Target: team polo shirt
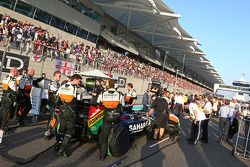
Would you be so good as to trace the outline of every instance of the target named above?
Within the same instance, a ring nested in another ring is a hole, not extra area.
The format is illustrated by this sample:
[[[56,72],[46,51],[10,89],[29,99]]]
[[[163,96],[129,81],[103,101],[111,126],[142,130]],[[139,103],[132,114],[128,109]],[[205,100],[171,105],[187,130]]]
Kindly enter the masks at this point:
[[[137,95],[135,90],[133,89],[132,89],[129,91],[128,92],[126,95],[125,100],[126,104],[132,104],[134,99],[135,101],[137,99]]]

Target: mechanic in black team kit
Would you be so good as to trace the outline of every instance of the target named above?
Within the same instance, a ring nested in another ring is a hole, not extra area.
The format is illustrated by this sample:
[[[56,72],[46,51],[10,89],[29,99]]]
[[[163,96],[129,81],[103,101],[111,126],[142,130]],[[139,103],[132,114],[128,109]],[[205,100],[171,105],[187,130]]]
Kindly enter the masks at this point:
[[[61,72],[59,71],[55,71],[53,75],[53,80],[49,83],[49,87],[48,91],[49,95],[49,100],[50,114],[50,118],[48,126],[48,129],[45,133],[45,137],[49,137],[51,135],[51,131],[54,127],[55,125],[53,121],[50,120],[53,120],[56,116],[56,112],[54,112],[55,107],[57,98],[57,92],[59,88],[61,85],[60,86]]]
[[[130,113],[132,112],[132,109],[135,103],[135,102],[137,99],[136,91],[133,89],[133,85],[132,83],[128,83],[127,86],[128,91],[125,97],[125,104],[127,107],[127,112]]]
[[[158,88],[156,92],[155,91],[155,96],[156,96],[151,105],[151,109],[150,110],[147,114],[147,116],[156,115],[155,127],[154,131],[153,140],[155,141],[159,141],[163,139],[163,137],[165,129],[167,123],[167,119],[169,114],[168,108],[168,104],[167,100],[163,97],[160,96],[161,92],[161,88]]]
[[[7,126],[8,120],[8,116],[10,113],[16,100],[17,90],[17,86],[16,79],[18,72],[19,71],[15,68],[13,68],[10,70],[10,74],[4,78],[2,82],[3,94],[1,103],[0,118],[0,129],[4,130],[6,133],[8,130]]]
[[[71,75],[70,81],[61,86],[58,91],[58,100],[56,103],[55,108],[55,112],[60,111],[61,113],[60,125],[58,126],[57,139],[57,143],[58,145],[61,141],[62,142],[60,146],[59,155],[61,155],[65,157],[69,156],[67,150],[68,152],[69,143],[73,135],[77,109],[77,87],[80,83],[82,79],[80,75],[76,74],[75,73],[72,77]]]
[[[115,84],[111,81],[106,81],[110,84],[105,85],[107,86],[106,91],[102,93],[98,96],[97,103],[102,104],[104,107],[104,112],[103,125],[102,130],[100,136],[100,160],[104,161],[107,156],[108,152],[108,139],[111,129],[116,127],[119,126],[120,120],[120,114],[123,103],[124,103],[123,100],[122,94],[115,90],[114,85]]]

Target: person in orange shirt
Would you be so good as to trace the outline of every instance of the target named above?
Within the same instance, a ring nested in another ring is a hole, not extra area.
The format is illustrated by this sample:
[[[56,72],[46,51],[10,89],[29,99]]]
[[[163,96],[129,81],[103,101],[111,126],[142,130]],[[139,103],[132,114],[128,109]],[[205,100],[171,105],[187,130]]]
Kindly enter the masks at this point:
[[[137,95],[136,92],[133,88],[133,84],[132,83],[128,83],[127,86],[128,91],[125,97],[125,104],[127,107],[127,112],[131,113],[132,111],[132,109],[137,99]]]
[[[103,125],[101,133],[100,142],[101,143],[100,148],[100,152],[101,152],[100,156],[100,160],[104,161],[107,156],[108,152],[108,139],[111,129],[116,127],[118,124],[119,126],[120,118],[119,116],[121,111],[122,106],[124,103],[123,99],[122,94],[117,91],[116,91],[114,82],[109,81],[107,82],[110,84],[106,85],[107,89],[108,90],[100,94],[97,100],[97,103],[102,104],[104,107],[104,112]]]
[[[69,143],[73,135],[77,109],[77,87],[81,82],[82,77],[78,74],[74,74],[74,75],[70,77],[70,81],[62,85],[57,92],[58,100],[56,101],[55,108],[55,112],[61,112],[60,124],[58,126],[57,137],[56,135],[57,141],[57,146],[59,146],[59,155],[66,157],[68,157],[68,151]]]

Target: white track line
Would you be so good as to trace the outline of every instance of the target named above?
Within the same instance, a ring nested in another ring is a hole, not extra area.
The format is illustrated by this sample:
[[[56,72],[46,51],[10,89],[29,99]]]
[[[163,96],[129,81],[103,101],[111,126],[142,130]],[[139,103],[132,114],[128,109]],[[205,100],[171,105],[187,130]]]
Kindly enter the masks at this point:
[[[168,137],[164,139],[148,147],[152,148],[157,145],[158,145],[163,142],[171,138],[169,137]]]

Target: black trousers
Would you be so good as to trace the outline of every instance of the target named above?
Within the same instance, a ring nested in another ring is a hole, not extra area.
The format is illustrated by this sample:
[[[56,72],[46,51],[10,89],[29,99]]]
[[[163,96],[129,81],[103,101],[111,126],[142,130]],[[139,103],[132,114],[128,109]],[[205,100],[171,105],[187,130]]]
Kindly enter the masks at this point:
[[[100,136],[100,156],[102,157],[106,157],[108,153],[108,146],[109,148],[108,144],[109,144],[108,142],[110,133],[112,128],[115,130],[115,128],[119,126],[119,122],[117,122],[113,123],[109,121],[104,119],[103,122],[102,130]]]
[[[67,151],[69,146],[69,143],[73,135],[74,131],[75,120],[75,116],[72,115],[70,116],[69,117],[67,113],[66,116],[62,114],[62,117],[60,119],[60,124],[58,125],[59,127],[56,136],[57,143],[62,142],[61,149],[65,151]],[[70,110],[69,112],[71,112]]]
[[[205,142],[208,142],[208,126],[210,118],[210,114],[206,114],[206,117],[207,119],[203,121],[202,130],[202,136],[201,140]]]
[[[21,124],[23,124],[24,119],[28,116],[27,115],[32,108],[30,97],[24,96],[22,100],[20,100],[19,107],[19,111],[20,109],[18,117],[18,122]]]
[[[202,132],[203,121],[197,121],[196,123],[193,121],[191,129],[190,138],[192,142],[196,142],[199,141],[202,133],[201,130]]]
[[[182,104],[176,104],[175,107],[175,111],[177,116],[179,117],[181,113],[182,115],[183,112],[183,108]]]
[[[0,119],[0,128],[4,128],[3,129],[7,127],[8,120],[8,116],[10,113],[13,107],[13,103],[10,98],[4,96],[3,95],[1,104]]]

